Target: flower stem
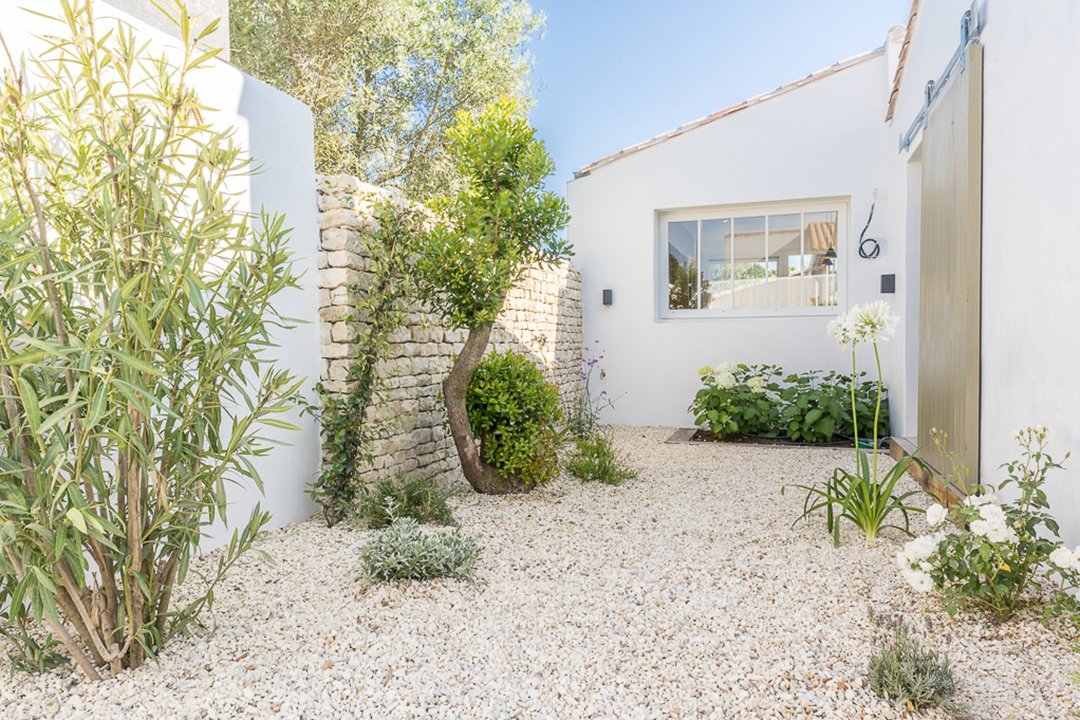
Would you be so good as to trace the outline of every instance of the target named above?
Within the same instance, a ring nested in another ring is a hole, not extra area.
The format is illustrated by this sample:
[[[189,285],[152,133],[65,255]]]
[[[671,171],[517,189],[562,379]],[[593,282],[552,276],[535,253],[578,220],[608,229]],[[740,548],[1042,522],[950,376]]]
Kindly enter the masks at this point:
[[[883,388],[882,381],[882,374],[880,356],[876,339],[873,343],[877,372],[877,393],[873,432],[873,479],[876,484],[878,477],[878,430]]]

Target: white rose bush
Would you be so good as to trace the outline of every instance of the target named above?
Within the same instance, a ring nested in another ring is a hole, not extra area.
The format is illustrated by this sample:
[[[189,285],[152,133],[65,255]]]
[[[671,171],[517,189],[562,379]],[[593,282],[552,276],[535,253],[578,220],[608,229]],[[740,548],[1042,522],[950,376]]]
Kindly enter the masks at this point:
[[[1080,587],[1080,547],[1071,550],[1059,542],[1057,522],[1049,512],[1048,499],[1042,487],[1049,472],[1063,467],[1045,451],[1050,437],[1045,425],[1020,429],[1015,435],[1021,449],[1020,458],[1002,466],[1009,475],[997,488],[985,485],[969,489],[965,481],[966,469],[953,465],[954,476],[943,480],[965,499],[948,509],[936,503],[927,510],[926,519],[935,532],[912,539],[897,554],[897,563],[904,578],[917,593],[939,592],[950,615],[970,606],[981,608],[1004,620],[1023,610],[1039,610],[1045,617],[1067,615],[1080,620],[1080,605],[1072,591]],[[951,458],[944,446],[948,436],[934,432],[935,440],[944,455]],[[1008,503],[998,500],[1000,490],[1015,498]]]
[[[907,504],[906,500],[918,491],[896,495],[896,486],[913,462],[919,462],[913,454],[904,458],[883,474],[879,474],[879,423],[882,409],[883,381],[878,342],[890,339],[900,321],[885,301],[878,302],[855,306],[829,323],[828,331],[841,347],[851,353],[850,403],[854,436],[859,438],[856,386],[858,376],[856,354],[858,345],[872,344],[877,370],[877,388],[870,455],[857,444],[855,470],[837,467],[830,478],[816,485],[793,485],[807,492],[802,514],[796,519],[796,523],[821,511],[825,513],[827,530],[833,537],[834,545],[839,546],[841,523],[845,520],[855,525],[869,541],[873,541],[884,528],[892,527],[910,536],[910,513],[922,511],[918,508]],[[895,513],[896,522],[889,521]]]

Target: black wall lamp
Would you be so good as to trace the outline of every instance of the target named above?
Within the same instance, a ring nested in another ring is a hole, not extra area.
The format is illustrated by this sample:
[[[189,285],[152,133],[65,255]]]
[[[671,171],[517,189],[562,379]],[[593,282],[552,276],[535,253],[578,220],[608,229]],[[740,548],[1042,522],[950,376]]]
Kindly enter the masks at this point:
[[[602,302],[604,306],[611,306],[613,303],[613,289],[604,289],[602,292]]]

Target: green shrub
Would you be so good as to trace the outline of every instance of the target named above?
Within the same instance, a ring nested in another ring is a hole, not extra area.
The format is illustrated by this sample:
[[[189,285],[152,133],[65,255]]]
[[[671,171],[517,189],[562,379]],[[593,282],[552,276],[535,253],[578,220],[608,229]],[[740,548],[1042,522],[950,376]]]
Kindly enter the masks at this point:
[[[781,371],[777,366],[723,363],[715,367],[703,367],[698,371],[704,386],[697,393],[689,411],[694,415],[696,424],[721,437],[739,434],[750,435],[775,436],[780,433],[778,397],[779,385],[774,381]]]
[[[456,525],[452,509],[447,501],[455,492],[439,486],[420,476],[407,476],[396,478],[381,478],[368,488],[363,491],[356,510],[357,515],[369,528],[385,528],[397,517],[409,517],[419,522],[443,525]]]
[[[469,385],[466,399],[470,424],[479,441],[484,461],[497,468],[501,474],[511,476],[528,488],[546,483],[557,475],[559,435],[557,425],[561,417],[559,393],[554,386],[546,382],[540,369],[524,355],[513,352],[488,354],[480,363]]]
[[[254,169],[231,128],[215,127],[216,113],[200,101],[192,83],[218,52],[203,47],[217,20],[198,32],[182,3],[171,5],[183,52],[170,55],[137,39],[135,29],[122,21],[94,22],[94,2],[72,0],[43,41],[40,54],[12,67],[0,82],[0,288],[0,609],[10,626],[49,631],[88,679],[142,666],[211,605],[217,584],[270,518],[258,505],[248,518],[228,516],[234,531],[212,570],[185,594],[176,595],[207,528],[221,520],[229,507],[228,488],[262,489],[257,463],[295,427],[286,420],[304,381],[270,361],[274,338],[287,337],[292,321],[274,310],[278,293],[298,287],[284,216],[250,213],[238,192]]]
[[[813,443],[831,442],[838,437],[854,437],[855,429],[852,413],[851,377],[834,371],[810,371],[790,374],[783,379],[786,385],[779,393],[782,401],[781,424],[788,437],[796,441]],[[871,437],[877,399],[877,383],[861,379],[867,374],[860,371],[855,387],[855,413],[861,438]],[[889,427],[886,389],[882,387],[882,406],[878,426],[878,436],[887,435]]]
[[[610,437],[602,432],[596,432],[592,437],[575,439],[576,449],[567,462],[567,473],[585,482],[593,481],[614,485],[637,477],[637,471],[627,466],[620,457]]]
[[[879,644],[869,661],[870,688],[879,696],[885,699],[904,702],[916,711],[936,705],[950,711],[956,708],[955,697],[958,687],[947,656],[925,648],[916,640],[910,637],[907,626],[902,623],[889,639]]]
[[[362,550],[362,564],[365,577],[370,581],[379,582],[397,580],[425,580],[445,577],[462,580],[471,580],[480,547],[474,538],[463,535],[457,530],[446,532],[425,530],[414,518],[395,518],[388,527],[373,532]]]
[[[1059,525],[1052,514],[1044,487],[1048,473],[1064,467],[1047,453],[1049,434],[1045,425],[1020,429],[1015,435],[1021,449],[1020,458],[1003,465],[1009,476],[997,487],[987,483],[971,488],[966,481],[967,468],[959,467],[946,445],[948,436],[940,432],[931,433],[940,453],[953,465],[952,476],[942,479],[966,498],[947,510],[936,503],[926,512],[929,525],[946,528],[911,540],[896,556],[905,580],[918,592],[939,591],[950,615],[970,606],[985,609],[1004,621],[1022,610],[1040,611],[1046,617],[1064,615],[1080,623],[1080,602],[1075,594],[1080,585],[1080,548],[1069,549],[1059,541]],[[995,495],[1004,489],[1013,500],[1001,503]]]
[[[851,427],[849,382],[836,382],[838,375],[831,372],[823,378],[818,370],[788,375],[785,379],[787,386],[779,393],[784,403],[781,413],[782,423],[788,437],[794,441],[814,443],[832,441],[845,424],[844,418],[848,415],[847,426]]]

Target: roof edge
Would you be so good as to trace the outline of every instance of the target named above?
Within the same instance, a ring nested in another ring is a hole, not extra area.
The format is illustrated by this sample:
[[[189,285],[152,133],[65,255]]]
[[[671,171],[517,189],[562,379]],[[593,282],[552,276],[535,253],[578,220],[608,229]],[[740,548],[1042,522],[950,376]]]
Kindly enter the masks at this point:
[[[833,75],[884,54],[886,50],[883,45],[872,50],[838,61],[832,65],[815,71],[795,81],[784,84],[775,89],[719,110],[636,144],[629,146],[584,165],[574,173],[574,180],[587,176],[596,170],[623,158],[654,146],[733,114],[805,86],[813,82]]]
[[[897,66],[890,93],[885,122],[889,122],[893,119],[898,99],[902,81],[916,22],[921,8],[921,0],[912,0],[912,3],[905,33],[898,59]]]

